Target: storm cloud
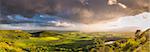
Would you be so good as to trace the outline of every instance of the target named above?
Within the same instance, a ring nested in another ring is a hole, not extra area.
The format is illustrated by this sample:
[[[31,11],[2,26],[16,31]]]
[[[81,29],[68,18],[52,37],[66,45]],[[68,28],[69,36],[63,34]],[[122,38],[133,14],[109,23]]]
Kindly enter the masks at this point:
[[[0,0],[1,3],[0,4],[1,15],[0,19],[3,20],[1,23],[6,21],[7,17],[5,16],[9,15],[18,14],[26,17],[31,18],[36,14],[46,14],[61,17],[67,20],[74,22],[84,23],[89,24],[98,22],[103,21],[107,21],[118,18],[123,16],[134,15],[143,12],[149,12],[149,0],[116,0],[117,2],[118,3],[109,5],[108,0]]]
[[[40,26],[41,23],[29,23],[13,24],[0,24],[0,29],[3,30],[41,30],[39,31],[44,30],[51,30],[66,31],[75,31],[90,32],[97,32],[101,31],[102,33],[102,31],[106,32],[110,31],[108,32],[135,32],[137,29],[144,30],[148,28],[150,28],[150,20],[149,16],[150,18],[150,14],[149,12],[145,12],[134,16],[127,16],[121,17],[116,20],[109,21],[105,22],[101,23],[103,22],[99,22],[92,24],[76,23],[72,23],[66,22],[68,23],[62,23],[61,25],[57,26],[52,26],[48,25],[48,23],[45,24],[48,26]],[[61,24],[59,23],[54,23],[55,25],[57,24]],[[62,26],[64,27],[59,27]]]
[[[134,31],[138,29],[145,29],[150,27],[150,17],[150,1],[148,0],[0,0],[0,29],[3,30],[17,30],[15,29],[22,30],[54,30],[73,31],[84,31],[88,32],[107,31],[114,31],[112,30],[119,31]]]

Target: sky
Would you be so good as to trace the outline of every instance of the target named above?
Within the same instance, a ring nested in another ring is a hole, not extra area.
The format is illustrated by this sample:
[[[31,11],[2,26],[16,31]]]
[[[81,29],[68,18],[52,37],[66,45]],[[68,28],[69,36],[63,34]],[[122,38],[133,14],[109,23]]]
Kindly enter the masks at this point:
[[[0,6],[0,30],[17,30],[15,29],[24,30],[55,30],[78,31],[85,31],[89,32],[104,31],[134,31],[138,29],[145,29],[149,27],[150,27],[150,9],[149,0],[62,0],[64,1],[60,0],[0,0],[1,1]]]
[[[148,28],[150,28],[150,12],[145,12],[132,16],[127,16],[121,17],[117,19],[112,21],[108,21],[104,23],[102,23],[90,24],[87,29],[87,30],[91,28],[91,31],[115,31],[113,30],[118,31],[136,31],[137,29],[144,30]]]
[[[82,31],[91,32],[106,31],[114,31],[115,29],[115,32],[126,31],[136,31],[138,29],[144,30],[145,29],[150,28],[150,12],[145,12],[132,16],[127,16],[121,17],[117,19],[101,23],[102,22],[99,22],[92,24],[76,23],[71,23],[66,21],[62,21],[62,22],[61,24],[58,19],[58,21],[56,20],[51,20],[56,22],[55,23],[53,22],[54,25],[52,26],[48,25],[42,26],[44,25],[40,26],[42,24],[37,23],[39,24],[33,23],[20,23],[20,25],[18,25],[18,22],[16,26],[13,22],[13,24],[0,24],[1,29],[0,27],[0,29],[9,30],[9,29],[14,30],[16,29],[21,30],[56,30],[71,31]],[[45,23],[43,24],[49,24],[47,23],[43,22]],[[53,17],[52,15],[51,17]],[[18,20],[20,20],[19,18]],[[36,20],[38,20],[37,18]]]

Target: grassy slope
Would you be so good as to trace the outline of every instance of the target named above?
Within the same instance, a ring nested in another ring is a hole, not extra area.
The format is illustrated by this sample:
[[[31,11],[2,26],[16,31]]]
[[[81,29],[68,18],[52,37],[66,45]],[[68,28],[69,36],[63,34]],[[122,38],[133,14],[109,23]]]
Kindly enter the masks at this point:
[[[98,51],[105,52],[107,51],[103,51],[98,48],[108,49],[109,48],[109,51],[113,50],[113,47],[110,47],[115,45],[109,45],[109,47],[105,45],[103,43],[106,41],[108,41],[120,39],[126,39],[130,37],[131,38],[131,39],[128,40],[132,40],[130,41],[126,41],[130,43],[130,44],[134,43],[133,44],[139,43],[137,41],[133,40],[132,41],[133,34],[127,35],[129,33],[126,33],[126,35],[122,35],[122,33],[111,33],[103,32],[99,33],[101,32],[90,33],[74,32],[62,32],[50,31],[46,31],[40,34],[40,37],[32,37],[32,35],[26,32],[17,30],[11,31],[2,31],[1,29],[0,34],[0,52],[8,51],[12,52],[13,51],[17,52],[28,51],[36,52],[39,51],[43,52],[50,51],[85,51],[85,52],[94,50],[95,51],[100,50]],[[149,43],[147,43],[145,44],[139,48],[137,49],[140,51],[146,51],[148,52],[150,47],[146,45],[150,45]],[[127,44],[129,43],[122,43],[124,44],[120,44],[119,46]],[[115,51],[117,51],[116,49],[118,48],[114,48]],[[125,49],[126,52],[129,49]],[[123,46],[121,47],[125,48]],[[98,50],[95,50],[96,49]]]

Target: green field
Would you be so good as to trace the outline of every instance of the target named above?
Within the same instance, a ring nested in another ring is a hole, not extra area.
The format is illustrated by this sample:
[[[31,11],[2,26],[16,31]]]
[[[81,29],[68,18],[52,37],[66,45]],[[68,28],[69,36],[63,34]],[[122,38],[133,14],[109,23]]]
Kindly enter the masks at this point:
[[[37,34],[33,34],[26,31],[18,30],[0,30],[0,52],[150,52],[150,42],[149,40],[150,30],[148,30],[144,32],[137,32],[136,34],[131,32],[132,33],[122,33],[104,32],[99,32],[87,33],[81,32],[67,31],[69,32],[61,31],[44,31],[40,33],[38,35],[40,36],[34,36],[37,35]]]

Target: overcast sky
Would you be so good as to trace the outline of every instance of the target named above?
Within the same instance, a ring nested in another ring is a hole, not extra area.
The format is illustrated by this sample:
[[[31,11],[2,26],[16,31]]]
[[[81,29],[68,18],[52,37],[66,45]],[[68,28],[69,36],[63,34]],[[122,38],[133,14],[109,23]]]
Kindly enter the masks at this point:
[[[1,30],[6,29],[8,30],[13,29],[13,30],[17,29],[24,30],[70,30],[83,31],[87,31],[87,30],[92,32],[93,31],[113,31],[115,28],[115,31],[134,31],[138,29],[145,29],[149,27],[150,27],[150,9],[149,0],[62,0],[64,1],[60,0],[0,0],[1,1],[0,6],[0,28]]]
[[[150,28],[150,12],[144,12],[133,16],[127,16],[121,17],[117,19],[111,21],[103,22],[104,23],[99,22],[92,24],[76,23],[71,23],[67,22],[68,24],[61,24],[63,25],[61,26],[66,26],[66,27],[60,27],[44,26],[40,26],[40,27],[35,25],[31,23],[32,24],[17,25],[16,26],[8,24],[0,24],[0,29],[8,30],[12,29],[13,30],[17,29],[22,30],[62,30],[73,31],[71,30],[80,31],[87,31],[91,32],[104,31],[114,31],[115,28],[115,31],[134,31],[138,29],[142,29],[143,30],[149,28]],[[70,25],[68,26],[65,25],[68,25],[69,24]]]

